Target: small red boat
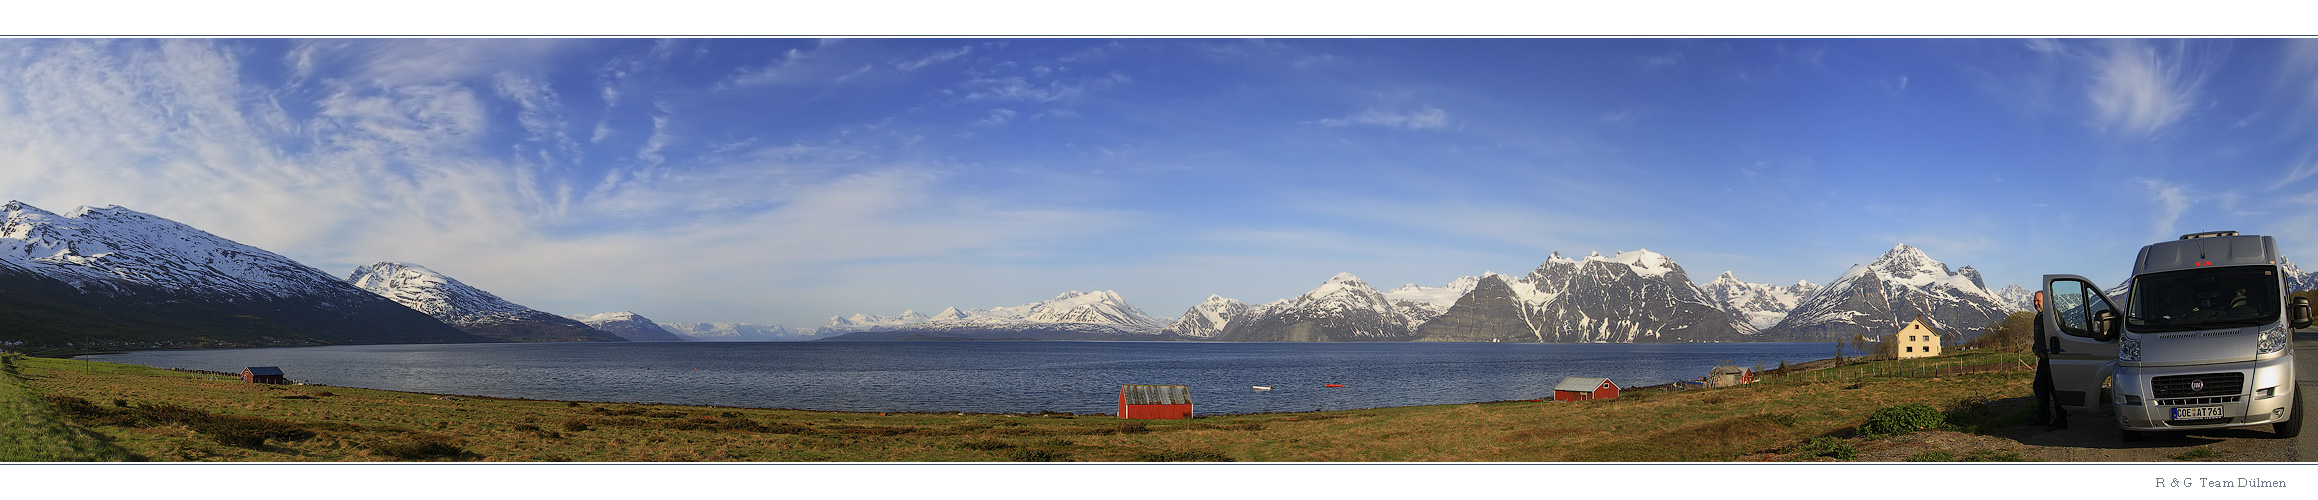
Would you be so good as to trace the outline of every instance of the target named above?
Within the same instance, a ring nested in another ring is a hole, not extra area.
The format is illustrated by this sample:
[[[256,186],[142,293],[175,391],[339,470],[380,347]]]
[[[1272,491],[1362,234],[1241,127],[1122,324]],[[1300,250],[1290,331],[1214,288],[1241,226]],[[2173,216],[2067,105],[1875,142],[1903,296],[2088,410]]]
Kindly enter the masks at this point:
[[[1324,387],[1337,388],[1345,387],[1341,384],[1325,384]]]

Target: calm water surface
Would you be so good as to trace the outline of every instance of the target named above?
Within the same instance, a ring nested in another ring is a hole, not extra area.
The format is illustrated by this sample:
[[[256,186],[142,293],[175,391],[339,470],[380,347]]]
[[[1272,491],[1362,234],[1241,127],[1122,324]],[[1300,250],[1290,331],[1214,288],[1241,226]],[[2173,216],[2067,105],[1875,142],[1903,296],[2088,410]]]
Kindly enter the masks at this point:
[[[1348,343],[1037,342],[974,341],[967,342],[564,343],[393,345],[155,351],[83,356],[89,360],[229,372],[252,366],[280,366],[292,380],[329,385],[430,393],[559,400],[656,403],[816,410],[1011,413],[1046,411],[1107,414],[1115,411],[1119,384],[1189,384],[1200,414],[1330,410],[1550,398],[1552,386],[1567,376],[1608,377],[1624,388],[1695,379],[1722,362],[1766,366],[1832,357],[1833,343],[1627,344]],[[1252,391],[1255,385],[1273,386],[1272,391]]]

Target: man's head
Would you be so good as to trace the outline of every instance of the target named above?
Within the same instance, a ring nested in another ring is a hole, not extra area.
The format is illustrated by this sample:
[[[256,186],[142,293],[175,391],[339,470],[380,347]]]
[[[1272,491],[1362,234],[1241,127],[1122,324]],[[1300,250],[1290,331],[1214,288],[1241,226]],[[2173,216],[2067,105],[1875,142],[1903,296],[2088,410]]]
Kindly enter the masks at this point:
[[[2033,294],[2033,303],[2035,308],[2039,310],[2043,309],[2044,305],[2044,292],[2038,291]]]

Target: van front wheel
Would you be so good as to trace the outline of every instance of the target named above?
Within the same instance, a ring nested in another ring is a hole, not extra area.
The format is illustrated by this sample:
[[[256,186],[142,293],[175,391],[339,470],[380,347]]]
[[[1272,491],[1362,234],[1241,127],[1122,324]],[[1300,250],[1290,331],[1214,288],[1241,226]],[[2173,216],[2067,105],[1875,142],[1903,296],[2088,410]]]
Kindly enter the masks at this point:
[[[2300,395],[2302,391],[2297,390],[2288,409],[2291,414],[2287,420],[2273,424],[2275,433],[2282,438],[2293,438],[2298,436],[2301,430],[2304,413],[2299,404]]]

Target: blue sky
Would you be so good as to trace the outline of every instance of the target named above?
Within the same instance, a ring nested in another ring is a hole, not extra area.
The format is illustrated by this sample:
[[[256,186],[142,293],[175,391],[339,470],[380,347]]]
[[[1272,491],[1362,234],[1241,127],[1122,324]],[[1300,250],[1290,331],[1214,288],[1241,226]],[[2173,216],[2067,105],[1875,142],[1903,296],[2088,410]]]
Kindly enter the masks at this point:
[[[1257,303],[1296,295],[1343,271],[1385,288],[1484,273],[1524,274],[1548,257],[1646,248],[1674,258],[1702,283],[1727,270],[1750,282],[1823,282],[1904,242],[1950,265],[1981,268],[1992,285],[2032,285],[2041,273],[2076,273],[2114,283],[2141,244],[2219,228],[2278,236],[2289,258],[2318,259],[2318,109],[2318,42],[2305,40],[1753,39],[920,39],[0,40],[0,195],[59,212],[81,205],[123,205],[287,255],[336,275],[380,259],[419,263],[528,306],[562,314],[633,310],[660,321],[735,321],[811,327],[834,315],[1019,305],[1071,290],[1114,290],[1154,315],[1173,316],[1212,293]]]

